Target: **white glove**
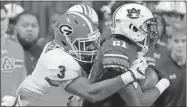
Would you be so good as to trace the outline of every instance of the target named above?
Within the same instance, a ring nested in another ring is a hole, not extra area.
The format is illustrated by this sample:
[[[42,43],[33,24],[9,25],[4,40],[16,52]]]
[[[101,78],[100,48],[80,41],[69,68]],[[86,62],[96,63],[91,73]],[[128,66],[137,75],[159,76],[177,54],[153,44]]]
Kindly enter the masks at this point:
[[[16,97],[11,96],[7,95],[5,95],[2,99],[1,106],[13,106],[14,102],[15,104]]]
[[[132,82],[136,82],[136,81],[141,79],[145,79],[145,71],[148,66],[146,62],[146,59],[145,58],[141,56],[142,57],[137,58],[132,64],[129,69],[128,72],[125,73],[121,75],[121,77],[123,81],[126,85]],[[135,89],[136,89],[138,85],[136,84],[138,83],[134,83],[134,85]]]
[[[144,74],[145,76],[145,70],[147,69],[148,65],[146,59],[147,58],[141,57],[140,57],[136,59],[132,64],[129,69],[131,70],[135,77],[135,79],[144,79],[145,78]]]
[[[136,80],[141,79],[145,79],[145,70],[147,69],[148,65],[146,59],[147,58],[145,58],[141,56],[141,57],[138,58],[133,62],[131,67],[129,68],[134,75],[134,79],[136,79],[134,81],[136,82],[133,82],[134,88],[136,89],[138,85],[137,84]]]

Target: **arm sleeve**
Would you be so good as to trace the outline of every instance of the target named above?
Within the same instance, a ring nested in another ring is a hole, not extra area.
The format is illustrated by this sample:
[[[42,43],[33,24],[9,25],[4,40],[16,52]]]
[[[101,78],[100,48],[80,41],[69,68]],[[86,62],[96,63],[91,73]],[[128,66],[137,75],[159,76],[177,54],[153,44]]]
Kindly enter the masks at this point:
[[[65,90],[70,93],[74,94],[90,101],[93,102],[99,101],[104,99],[119,91],[119,90],[125,86],[124,82],[122,81],[120,76],[117,77],[112,79],[108,79],[103,81],[92,84],[90,82],[87,78],[80,76],[82,77],[79,77],[75,79],[69,84],[66,86]]]
[[[101,77],[103,80],[115,77],[125,72],[126,72],[129,67],[129,60],[127,54],[125,54],[125,52],[114,50],[110,51],[109,51],[103,55],[102,61],[103,67],[102,73]]]

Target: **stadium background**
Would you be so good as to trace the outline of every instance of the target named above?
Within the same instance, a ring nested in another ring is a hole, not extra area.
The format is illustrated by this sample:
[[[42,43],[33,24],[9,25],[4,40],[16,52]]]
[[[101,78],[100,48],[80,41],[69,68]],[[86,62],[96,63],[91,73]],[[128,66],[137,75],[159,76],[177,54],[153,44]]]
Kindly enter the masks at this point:
[[[36,13],[39,17],[40,33],[40,37],[44,38],[45,39],[49,32],[50,24],[50,19],[53,14],[57,12],[62,13],[63,13],[70,7],[76,4],[82,3],[85,4],[89,5],[95,9],[98,13],[99,19],[100,22],[103,23],[102,20],[104,19],[103,16],[104,16],[102,12],[100,12],[101,7],[108,4],[109,2],[110,1],[99,2],[101,1],[96,2],[88,1],[89,2],[81,1],[65,1],[61,2],[57,1],[53,2],[53,1],[18,1],[10,2],[12,1],[1,1],[2,4],[13,3],[14,3],[18,4],[24,8],[24,10],[32,11],[32,12]],[[141,2],[149,8],[152,10],[150,11],[155,11],[154,8],[154,6],[159,2]],[[117,1],[114,5],[112,9],[112,12],[118,7],[123,4],[128,2],[124,1]],[[99,27],[101,31],[104,27],[101,25],[103,24],[99,24],[100,25]],[[166,33],[169,33],[170,30],[167,30]],[[171,25],[174,22],[170,22]],[[182,24],[184,24],[183,22]]]
[[[99,12],[103,5],[107,5],[110,1],[102,1],[104,2],[98,1],[85,1],[81,0],[79,1],[13,1],[15,2],[7,1],[1,1],[2,4],[13,3],[19,4],[20,5],[26,10],[27,10],[31,11],[35,13],[39,16],[40,30],[40,36],[45,36],[48,32],[49,24],[51,16],[54,12],[58,12],[63,13],[70,7],[76,4],[82,3],[94,7],[95,10],[100,14],[98,14],[100,21],[102,18],[102,13]],[[142,3],[146,5],[149,8],[154,11],[154,6],[158,3],[156,2],[149,1],[141,2],[141,0],[137,0],[137,1]],[[125,3],[127,3],[127,0],[122,1],[122,0],[119,1],[117,0],[113,7],[112,8],[113,11],[119,6]],[[134,0],[130,0],[128,1],[132,1]]]

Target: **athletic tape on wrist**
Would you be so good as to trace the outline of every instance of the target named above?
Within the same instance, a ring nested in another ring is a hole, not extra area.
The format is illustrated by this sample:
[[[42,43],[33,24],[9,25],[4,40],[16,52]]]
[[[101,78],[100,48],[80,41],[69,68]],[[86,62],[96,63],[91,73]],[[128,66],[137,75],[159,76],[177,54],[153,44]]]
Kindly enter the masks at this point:
[[[164,78],[162,79],[155,85],[156,89],[157,87],[160,92],[161,95],[169,86],[170,85],[170,81],[168,79]]]
[[[135,80],[134,79],[133,77],[132,77],[130,72],[129,71],[121,75],[121,77],[125,85],[127,85]]]

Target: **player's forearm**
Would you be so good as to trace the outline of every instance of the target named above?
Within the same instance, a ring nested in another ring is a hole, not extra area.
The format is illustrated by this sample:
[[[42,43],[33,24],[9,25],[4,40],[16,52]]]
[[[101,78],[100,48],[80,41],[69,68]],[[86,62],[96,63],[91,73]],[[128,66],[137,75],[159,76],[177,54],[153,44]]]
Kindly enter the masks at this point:
[[[126,102],[127,106],[151,106],[156,100],[160,95],[160,94],[157,88],[155,87],[145,91],[146,92],[143,92],[139,90],[141,88],[138,86],[139,89],[134,90],[133,85],[129,85],[129,86],[124,88],[118,92],[122,99]]]
[[[94,102],[102,100],[108,97],[117,92],[125,86],[125,85],[120,76],[119,76],[116,78],[105,80],[104,81],[89,85],[87,88],[87,90],[88,94],[91,99],[94,99]]]
[[[138,97],[135,92],[134,93],[131,89],[131,86],[127,86],[129,87],[126,87],[120,90],[118,93],[125,102],[126,102],[127,106],[141,106],[141,104]]]
[[[141,106],[149,106],[153,105],[153,103],[157,100],[160,95],[160,93],[156,87],[155,87],[153,88],[152,88],[143,93],[140,97],[139,95],[139,100],[141,104]]]
[[[143,96],[140,96],[140,100],[142,105],[145,106],[151,106],[158,98],[165,90],[169,87],[170,83],[167,79],[162,79],[155,85],[156,86],[148,90],[143,93]]]
[[[108,79],[94,84],[91,84],[88,88],[89,91],[88,92],[91,98],[96,99],[93,101],[96,101],[94,102],[102,100],[112,95],[117,92],[121,89],[125,87],[127,85],[133,81],[133,78],[130,72],[127,72],[123,74],[122,75],[112,79]]]
[[[65,89],[69,92],[76,95],[88,100],[92,102],[96,102],[104,99],[108,97],[117,92],[124,87],[129,83],[133,81],[133,78],[130,73],[124,73],[126,74],[121,74],[124,76],[119,76],[115,78],[111,79],[108,79],[97,83],[91,84],[88,79],[81,77],[78,78],[74,80],[74,81],[67,85]]]

